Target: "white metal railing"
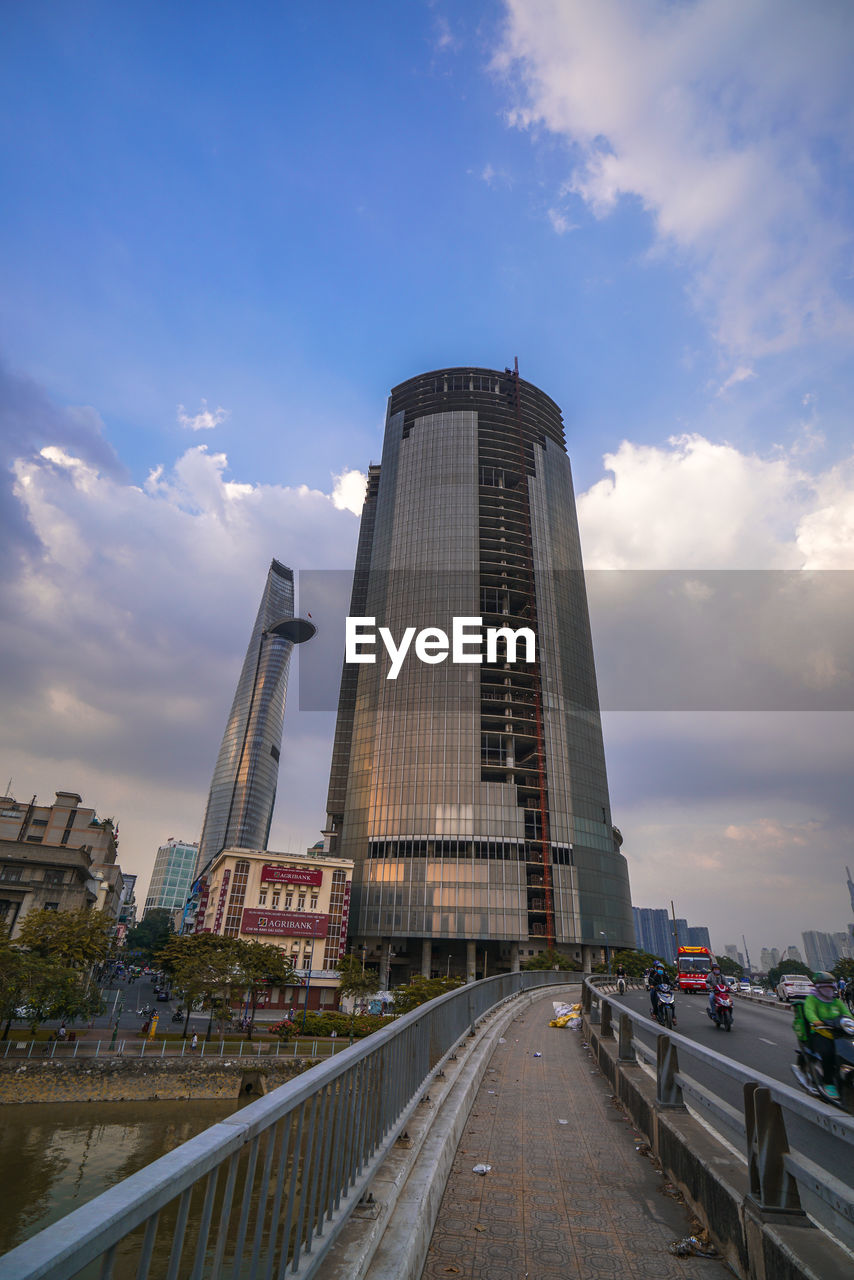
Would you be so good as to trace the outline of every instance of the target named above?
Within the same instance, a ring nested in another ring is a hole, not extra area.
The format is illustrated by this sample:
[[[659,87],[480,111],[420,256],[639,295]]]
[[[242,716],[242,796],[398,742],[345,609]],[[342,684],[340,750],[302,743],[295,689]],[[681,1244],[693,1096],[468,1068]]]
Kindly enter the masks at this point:
[[[751,1194],[763,1210],[805,1211],[847,1248],[854,1248],[854,1118],[752,1068],[705,1047],[675,1031],[664,1032],[656,1021],[625,1004],[613,991],[613,979],[591,978],[584,981],[583,1010],[603,1037],[616,1036],[620,1062],[645,1062],[655,1074],[657,1104],[670,1107],[684,1105],[695,1110],[715,1133],[744,1153],[750,1176]],[[735,1106],[722,1096],[733,1082],[742,1089],[742,1106]],[[698,1071],[706,1077],[705,1084],[697,1078]]]
[[[410,1117],[432,1075],[483,1015],[524,990],[566,983],[573,976],[563,972],[531,971],[487,978],[437,998],[285,1084],[157,1160],[0,1258],[0,1280],[70,1280],[81,1273],[104,1280],[144,1279],[197,1280],[229,1276],[236,1280],[293,1276],[306,1280],[317,1273],[330,1247]]]

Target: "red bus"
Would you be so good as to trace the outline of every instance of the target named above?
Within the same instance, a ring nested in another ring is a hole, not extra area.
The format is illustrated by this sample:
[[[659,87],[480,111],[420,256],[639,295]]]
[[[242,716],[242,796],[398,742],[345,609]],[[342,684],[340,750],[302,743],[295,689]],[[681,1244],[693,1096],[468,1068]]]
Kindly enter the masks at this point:
[[[715,960],[713,953],[706,947],[692,946],[679,946],[677,954],[677,980],[680,991],[689,992],[706,991],[706,978]]]

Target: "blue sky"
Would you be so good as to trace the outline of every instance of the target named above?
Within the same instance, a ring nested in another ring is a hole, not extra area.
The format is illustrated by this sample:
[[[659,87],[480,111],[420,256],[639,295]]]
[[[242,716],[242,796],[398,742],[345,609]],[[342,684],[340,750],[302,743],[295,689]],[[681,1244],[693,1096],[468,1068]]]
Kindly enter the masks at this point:
[[[3,628],[9,730],[0,759],[18,794],[76,785],[103,810],[123,815],[123,854],[145,875],[161,838],[198,836],[207,782],[266,566],[273,554],[298,567],[347,567],[355,544],[358,473],[380,454],[385,395],[398,380],[441,365],[513,363],[563,407],[588,565],[597,568],[850,569],[854,536],[850,411],[852,387],[852,104],[849,84],[854,14],[845,2],[667,3],[639,0],[342,4],[15,5],[4,16],[0,158],[7,181],[0,217],[0,355],[8,612]],[[636,902],[652,906],[682,890],[681,913],[724,930],[732,916],[678,869],[690,831],[691,867],[740,876],[746,905],[735,934],[757,923],[756,944],[794,942],[801,929],[846,926],[842,868],[854,829],[843,778],[850,775],[851,717],[839,712],[828,726],[802,718],[784,760],[773,717],[722,727],[712,718],[610,717],[606,729],[615,816],[626,834]],[[275,836],[304,844],[323,823],[330,723],[291,709]],[[768,868],[782,875],[778,900],[768,903]],[[850,675],[815,657],[825,681]],[[735,787],[731,762],[743,751],[747,763]]]

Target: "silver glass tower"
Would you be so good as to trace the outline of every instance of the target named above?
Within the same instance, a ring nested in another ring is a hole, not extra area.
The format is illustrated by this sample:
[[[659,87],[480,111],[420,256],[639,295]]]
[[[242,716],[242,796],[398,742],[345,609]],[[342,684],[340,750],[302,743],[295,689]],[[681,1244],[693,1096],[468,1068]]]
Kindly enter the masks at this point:
[[[294,618],[294,580],[292,570],[274,559],[270,568],[215,767],[204,820],[196,868],[197,878],[223,847],[267,848],[276,792],[289,667],[293,645],[309,638],[314,632],[313,624]]]
[[[352,616],[371,617],[398,639],[406,627],[439,627],[451,635],[454,617],[481,618],[484,626],[530,628],[536,635],[536,661],[515,661],[503,650],[479,663],[419,662],[410,655],[393,681],[381,649],[374,664],[344,664],[328,801],[327,829],[332,851],[355,860],[351,935],[381,960],[381,978],[402,981],[412,972],[481,974],[517,967],[521,959],[551,946],[587,965],[604,946],[635,945],[628,875],[619,832],[612,826],[590,629],[572,482],[560,410],[548,396],[510,370],[454,368],[414,377],[391,392],[381,465],[370,468],[350,611]]]

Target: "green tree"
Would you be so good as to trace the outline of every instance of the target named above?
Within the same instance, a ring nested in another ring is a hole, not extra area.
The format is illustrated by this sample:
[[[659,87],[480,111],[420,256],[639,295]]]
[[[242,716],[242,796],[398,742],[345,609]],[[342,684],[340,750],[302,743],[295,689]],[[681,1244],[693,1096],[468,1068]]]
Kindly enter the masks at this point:
[[[854,981],[854,959],[845,957],[838,960],[832,971],[833,975],[838,979],[844,979],[849,983]]]
[[[27,954],[11,944],[7,934],[3,933],[0,937],[0,1019],[5,1023],[2,1039],[7,1040],[12,1020],[15,1018],[17,1009],[24,1005],[27,982]]]
[[[414,975],[406,986],[396,988],[394,994],[394,1010],[396,1014],[403,1014],[426,1002],[467,984],[461,978],[448,976],[433,978],[428,978],[423,975]]]
[[[520,967],[524,970],[552,970],[556,969],[563,970],[579,971],[581,967],[577,962],[552,948],[550,948],[522,962]]]
[[[87,968],[104,960],[111,947],[113,922],[101,912],[84,908],[74,911],[53,911],[45,909],[30,911],[24,919],[15,944],[32,953],[57,962],[74,969]]]
[[[147,913],[138,925],[128,931],[126,938],[126,950],[139,955],[147,963],[151,963],[174,934],[171,912],[163,908],[156,908]]]
[[[173,936],[157,955],[156,960],[170,977],[174,988],[180,992],[186,1004],[186,1016],[182,1036],[187,1037],[190,1013],[194,1002],[200,999],[210,1015],[205,1039],[210,1039],[214,1016],[218,1003],[224,1000],[230,1005],[232,987],[239,978],[239,943],[237,939],[207,933]]]
[[[49,1017],[53,1019],[59,1019],[64,1023],[73,1023],[79,1019],[88,1021],[104,1012],[104,1001],[98,988],[94,985],[86,982],[83,975],[57,965],[52,965],[53,999]]]
[[[359,1003],[380,989],[379,975],[376,969],[364,966],[364,962],[351,953],[344,956],[336,965],[339,978],[339,994],[353,998],[353,1008],[351,1012],[350,1035],[352,1040],[354,1030],[357,1007]]]
[[[726,955],[718,957],[718,963],[723,975],[734,977],[739,980],[743,979],[744,975],[744,971],[743,967],[730,957]]]
[[[660,957],[640,950],[626,949],[611,953],[611,974],[615,973],[618,965],[622,963],[629,977],[641,978],[646,971],[659,961]],[[662,961],[671,979],[675,979],[676,969],[672,964]],[[603,962],[593,968],[594,973],[607,973],[607,965]]]
[[[251,1015],[247,1029],[247,1039],[251,1040],[258,998],[263,989],[273,986],[283,987],[294,982],[294,969],[291,961],[282,949],[274,945],[251,940],[239,940],[237,951],[237,969],[236,980],[249,997],[251,1004]]]

